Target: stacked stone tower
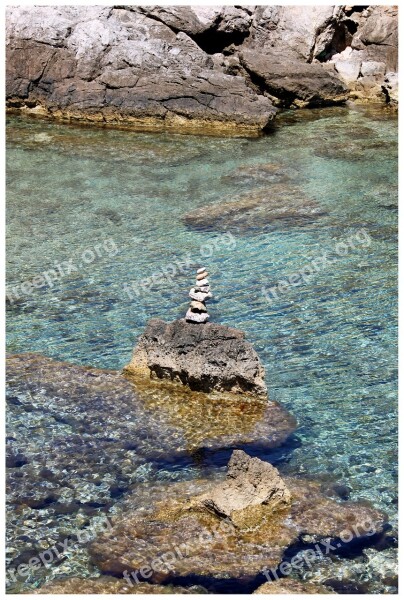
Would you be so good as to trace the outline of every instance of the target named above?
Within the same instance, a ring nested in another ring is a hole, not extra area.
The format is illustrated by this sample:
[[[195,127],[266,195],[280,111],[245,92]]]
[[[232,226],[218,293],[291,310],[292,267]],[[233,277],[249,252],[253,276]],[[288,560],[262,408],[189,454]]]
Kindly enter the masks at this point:
[[[191,288],[189,295],[192,300],[189,308],[186,314],[185,318],[187,322],[205,323],[209,317],[205,303],[207,299],[212,297],[210,291],[210,287],[208,279],[208,273],[205,267],[197,269],[196,282],[195,287]]]

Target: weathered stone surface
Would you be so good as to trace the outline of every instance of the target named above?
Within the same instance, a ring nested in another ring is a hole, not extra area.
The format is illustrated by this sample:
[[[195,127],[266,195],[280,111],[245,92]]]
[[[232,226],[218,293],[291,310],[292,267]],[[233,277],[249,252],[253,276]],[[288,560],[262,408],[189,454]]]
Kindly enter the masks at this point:
[[[125,368],[126,372],[134,375],[168,379],[186,384],[192,389],[207,392],[215,391],[266,397],[266,390],[264,379],[264,370],[256,353],[251,344],[244,339],[244,333],[236,329],[214,323],[207,323],[202,326],[195,326],[182,319],[169,323],[153,318],[148,323],[145,331],[134,350],[132,360]]]
[[[280,106],[311,106],[342,102],[346,96],[345,82],[353,98],[386,101],[381,89],[384,73],[397,72],[397,7],[287,6],[148,7],[118,6],[9,7],[7,14],[7,102],[9,108],[70,120],[82,120],[98,123],[126,124],[136,128],[184,130],[193,133],[204,132],[250,135],[265,129],[273,118],[276,111],[271,101]],[[376,72],[364,67],[365,75],[358,69],[358,52],[363,63],[380,63]],[[349,60],[343,54],[348,48],[352,52]]]
[[[244,44],[257,50],[264,50],[263,55],[268,50],[276,48],[281,53],[293,53],[295,57],[307,62],[322,52],[334,35],[336,25],[340,19],[341,7],[312,5],[314,6],[257,6],[254,12],[251,36]]]
[[[252,458],[241,450],[234,450],[228,465],[227,477],[225,481],[212,489],[200,499],[201,504],[221,517],[227,517],[236,525],[250,508],[259,505],[265,505],[269,512],[287,507],[291,500],[291,495],[280,475],[278,470],[269,463],[264,462],[257,458]]]
[[[285,482],[292,495],[291,504],[283,509],[273,512],[269,506],[263,504],[250,507],[246,513],[246,518],[236,525],[201,506],[200,497],[210,492],[213,482],[204,480],[168,484],[154,484],[147,487],[138,486],[133,497],[127,499],[110,532],[101,535],[91,543],[90,552],[93,561],[104,572],[122,576],[124,571],[137,571],[146,565],[151,566],[148,582],[167,583],[180,576],[207,577],[209,591],[217,589],[222,579],[237,578],[252,584],[263,569],[277,567],[287,549],[292,547],[298,539],[305,540],[310,544],[326,540],[339,540],[342,547],[355,526],[359,534],[351,536],[355,545],[365,544],[369,546],[382,537],[385,517],[377,511],[359,503],[337,502],[323,495],[318,483],[285,477]],[[373,536],[366,536],[372,526]]]
[[[291,106],[300,107],[336,104],[344,102],[348,98],[347,90],[341,81],[319,64],[310,64],[296,59],[291,52],[288,56],[282,55],[275,51],[267,51],[263,55],[261,51],[243,50],[240,54],[240,60],[242,65],[252,76],[261,80],[264,88],[271,96],[276,104],[283,106]]]
[[[299,187],[288,184],[273,184],[241,195],[230,201],[207,205],[194,209],[183,216],[183,221],[190,227],[198,229],[217,229],[227,231],[234,231],[239,233],[256,231],[261,232],[277,224],[300,225],[317,219],[325,213],[324,209],[312,199],[307,197]]]
[[[266,127],[276,112],[268,99],[248,88],[242,77],[228,75],[215,69],[211,58],[181,27],[181,23],[189,33],[199,30],[196,16],[184,7],[173,11],[155,8],[147,15],[142,8],[88,7],[41,7],[32,9],[13,7],[8,11],[8,75],[7,92],[10,106],[28,109],[39,106],[47,114],[67,119],[90,120],[98,122],[126,123],[145,128],[177,128],[235,133],[257,132]],[[177,29],[173,30],[173,22],[177,22]]]
[[[335,52],[330,58],[330,65],[334,65],[350,90],[352,99],[381,101],[390,99],[383,94],[383,85],[385,73],[397,71],[398,61],[398,30],[397,7],[391,6],[370,6],[363,10],[354,9],[349,10],[345,9],[345,16],[341,23],[350,23],[350,28],[354,32],[348,44]]]

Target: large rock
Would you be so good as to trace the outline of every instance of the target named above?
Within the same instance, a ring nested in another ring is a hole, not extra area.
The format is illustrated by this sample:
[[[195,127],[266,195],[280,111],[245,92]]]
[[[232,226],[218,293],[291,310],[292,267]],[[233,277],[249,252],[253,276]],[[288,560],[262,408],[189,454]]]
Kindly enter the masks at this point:
[[[287,550],[289,558],[297,551],[318,543],[320,548],[329,540],[334,548],[370,546],[383,536],[385,517],[374,509],[358,503],[338,502],[324,495],[316,482],[287,477],[285,483],[291,494],[291,502],[276,509],[264,503],[246,507],[243,518],[235,523],[203,506],[201,499],[212,493],[213,481],[197,480],[172,484],[162,483],[137,487],[132,497],[126,500],[110,531],[102,534],[90,544],[90,552],[93,562],[105,573],[121,576],[126,571],[152,583],[170,583],[186,576],[189,581],[205,581],[209,591],[218,591],[223,583],[235,578],[251,591],[257,589],[260,573],[266,569],[277,568]],[[256,459],[261,466],[263,480],[267,471],[264,463]],[[244,470],[239,476],[244,480]]]
[[[251,76],[262,81],[262,85],[273,99],[275,103],[281,106],[308,107],[343,103],[348,97],[347,90],[341,80],[325,69],[319,64],[310,64],[297,59],[292,53],[286,54],[268,50],[264,53],[253,50],[243,50],[240,55],[241,64]]]
[[[252,458],[241,450],[234,450],[228,465],[227,477],[226,481],[210,490],[201,500],[203,506],[223,517],[228,517],[236,525],[250,508],[260,505],[265,505],[269,511],[284,508],[290,504],[291,496],[277,469],[270,464],[264,462],[257,458]]]
[[[341,22],[349,22],[353,34],[348,44],[332,54],[329,60],[329,65],[334,65],[336,70],[349,88],[351,98],[362,100],[374,100],[390,102],[390,96],[384,93],[383,85],[386,72],[396,73],[398,66],[398,28],[397,7],[391,6],[368,6],[365,10],[354,7],[349,9],[345,8],[345,19]]]
[[[244,339],[244,333],[236,329],[213,323],[198,324],[188,323],[183,318],[168,324],[159,319],[152,319],[148,323],[145,331],[134,350],[131,362],[124,368],[127,373],[144,377],[166,379],[184,384],[193,390],[208,392],[217,391],[265,398],[267,392],[264,380],[264,369],[252,345]]]
[[[335,35],[335,30],[341,16],[341,7],[329,5],[324,6],[314,5],[312,6],[257,6],[254,12],[250,38],[246,41],[245,45],[265,54],[275,48],[279,51],[279,55],[292,53],[305,62],[311,62],[312,58],[320,54]]]
[[[352,7],[332,6],[284,6],[148,7],[116,6],[10,7],[7,12],[7,104],[9,108],[63,119],[126,125],[150,130],[163,129],[226,134],[255,134],[267,128],[276,112],[271,100],[278,106],[312,106],[342,102],[346,97],[346,83],[353,98],[370,98],[386,101],[381,87],[385,73],[395,73],[397,69],[397,8],[389,6]],[[347,48],[352,52],[349,61],[344,53]]]
[[[87,7],[13,7],[9,9],[7,23],[7,94],[9,106],[61,118],[101,122],[124,123],[149,129],[170,128],[192,131],[213,131],[223,133],[255,133],[266,127],[276,112],[269,100],[248,87],[242,77],[228,75],[214,68],[214,60],[186,32],[194,34],[200,30],[197,17],[185,8],[167,10],[155,8],[147,13],[143,8]]]

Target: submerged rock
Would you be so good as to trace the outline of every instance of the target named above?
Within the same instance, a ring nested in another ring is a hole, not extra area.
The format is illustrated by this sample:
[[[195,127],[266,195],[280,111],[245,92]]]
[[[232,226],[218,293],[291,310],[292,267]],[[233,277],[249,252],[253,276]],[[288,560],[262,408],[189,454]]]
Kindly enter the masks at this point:
[[[231,172],[221,177],[221,181],[228,183],[233,183],[239,185],[253,185],[283,182],[288,181],[291,177],[289,172],[285,165],[274,163],[262,163],[264,164],[250,165],[243,165]]]
[[[275,510],[265,503],[246,507],[244,517],[235,524],[206,508],[200,500],[212,493],[212,482],[203,480],[173,484],[155,484],[142,490],[138,487],[134,496],[126,501],[110,532],[101,535],[90,544],[90,553],[93,561],[103,572],[122,577],[125,572],[134,572],[139,578],[158,583],[169,583],[179,577],[203,578],[209,591],[217,589],[223,579],[233,578],[252,583],[264,569],[277,568],[286,550],[293,547],[299,539],[310,539],[310,544],[336,540],[342,546],[350,530],[355,544],[366,543],[370,546],[370,537],[366,537],[371,525],[374,539],[382,534],[385,518],[380,512],[359,503],[340,503],[323,495],[318,483],[287,477],[284,481],[291,494],[291,502]],[[146,565],[150,567],[145,578],[139,570]],[[144,507],[142,497],[149,497],[149,503]],[[262,472],[266,472],[266,464],[254,459],[261,464]]]
[[[77,577],[54,580],[35,590],[30,591],[30,593],[39,594],[188,594],[193,593],[195,594],[204,593],[204,588],[195,586],[189,589],[177,586],[151,584],[144,582],[135,584],[122,579],[118,579],[114,577],[103,576],[96,578],[81,578]]]
[[[262,585],[253,593],[256,594],[329,594],[334,593],[332,589],[320,584],[297,580],[289,578],[282,578],[277,581],[269,582]]]
[[[137,482],[153,477],[159,469],[169,468],[173,457],[183,457],[197,470],[193,457],[201,448],[213,450],[237,446],[247,447],[251,444],[268,448],[281,445],[296,427],[295,419],[275,402],[257,400],[229,393],[211,394],[193,392],[187,387],[159,381],[130,381],[117,372],[77,366],[32,354],[23,354],[7,357],[7,501],[8,505],[7,534],[9,542],[8,566],[13,569],[66,536],[70,537],[90,527],[92,520],[100,518]],[[34,581],[41,581],[49,575],[44,566],[35,576]],[[73,573],[83,573],[83,565],[79,571],[73,566]]]
[[[181,319],[168,324],[159,319],[151,319],[134,350],[131,362],[125,368],[125,372],[132,375],[150,378],[157,378],[180,382],[193,390],[208,392],[229,392],[248,396],[265,398],[267,392],[264,380],[264,370],[258,356],[250,343],[245,340],[245,335],[242,331],[215,323],[207,323],[203,325],[194,325]]]
[[[205,229],[216,229],[239,232],[262,231],[276,224],[300,225],[313,221],[325,214],[325,210],[311,198],[306,197],[299,187],[286,184],[274,184],[270,186],[257,189],[242,195],[233,200],[216,204],[209,204],[193,210],[183,216],[184,223],[192,228]]]

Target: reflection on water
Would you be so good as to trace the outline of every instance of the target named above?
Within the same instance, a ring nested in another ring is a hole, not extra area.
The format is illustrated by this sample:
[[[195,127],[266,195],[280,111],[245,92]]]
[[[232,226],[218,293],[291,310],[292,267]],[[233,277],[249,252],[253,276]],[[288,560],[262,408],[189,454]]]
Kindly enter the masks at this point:
[[[345,483],[352,499],[366,498],[387,512],[392,523],[396,516],[396,333],[397,121],[391,114],[373,109],[330,108],[319,110],[284,113],[272,135],[252,140],[173,135],[142,134],[125,131],[82,128],[14,117],[9,119],[7,167],[8,193],[8,290],[13,302],[8,304],[8,352],[31,352],[78,364],[117,369],[128,363],[134,342],[151,316],[171,320],[185,315],[195,266],[207,265],[215,299],[209,305],[212,320],[243,329],[263,360],[271,399],[285,406],[298,420],[297,440],[281,468],[291,474],[312,474]],[[258,215],[263,205],[251,203],[244,217],[241,210],[232,220],[233,245],[216,243],[228,223],[217,206],[249,195],[254,198],[263,193],[279,208],[292,187],[295,198],[308,199],[322,210],[315,220],[270,219],[265,228]],[[289,285],[272,300],[264,293],[326,253],[335,259],[299,285]],[[355,235],[364,230],[371,243],[351,246],[345,254],[336,252],[337,245]],[[211,215],[207,224],[193,228],[183,217],[196,209]],[[169,397],[167,409],[173,423],[196,406],[172,405]],[[224,416],[213,408],[212,432],[223,431]],[[210,434],[208,425],[195,435],[191,430],[185,435],[198,442]],[[150,470],[149,478],[165,478],[164,469]],[[34,278],[49,274],[43,286],[35,285]]]

